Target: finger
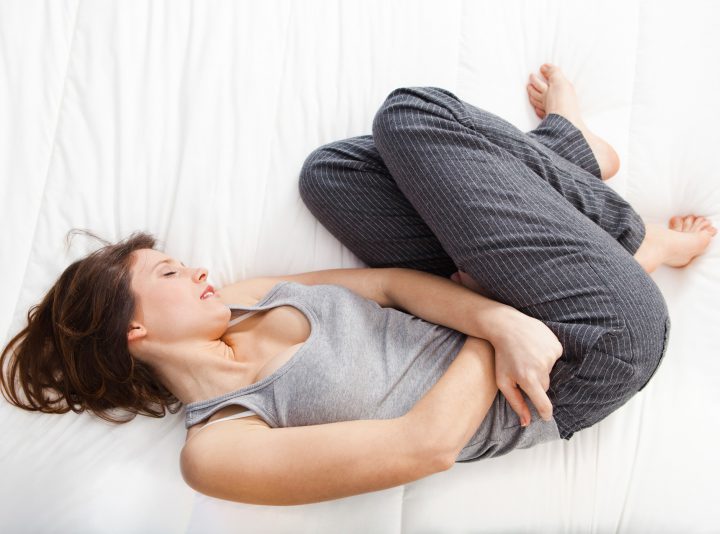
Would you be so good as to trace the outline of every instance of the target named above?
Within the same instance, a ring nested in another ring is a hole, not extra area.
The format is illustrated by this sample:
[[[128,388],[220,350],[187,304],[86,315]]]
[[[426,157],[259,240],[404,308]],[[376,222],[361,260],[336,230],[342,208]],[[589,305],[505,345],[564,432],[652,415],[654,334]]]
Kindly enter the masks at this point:
[[[545,375],[541,378],[541,385],[543,389],[543,391],[547,392],[550,388],[550,379],[549,374]]]
[[[530,410],[525,401],[520,390],[514,385],[509,386],[507,385],[499,388],[505,397],[508,403],[518,416],[521,426],[527,426],[531,420],[531,415]]]
[[[540,415],[545,421],[550,421],[552,418],[553,408],[552,403],[539,382],[531,382],[528,386],[523,388],[523,389],[530,399]]]

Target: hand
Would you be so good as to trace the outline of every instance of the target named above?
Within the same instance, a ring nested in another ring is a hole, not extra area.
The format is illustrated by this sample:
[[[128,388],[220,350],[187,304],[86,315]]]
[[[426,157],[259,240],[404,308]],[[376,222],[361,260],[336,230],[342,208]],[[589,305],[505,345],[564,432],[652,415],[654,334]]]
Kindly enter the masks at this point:
[[[498,318],[489,341],[495,349],[495,366],[496,384],[520,419],[522,426],[527,426],[531,420],[530,411],[518,387],[526,393],[543,419],[548,421],[552,418],[553,406],[546,392],[550,386],[549,374],[552,368],[563,352],[562,344],[552,331],[542,322],[508,306]]]

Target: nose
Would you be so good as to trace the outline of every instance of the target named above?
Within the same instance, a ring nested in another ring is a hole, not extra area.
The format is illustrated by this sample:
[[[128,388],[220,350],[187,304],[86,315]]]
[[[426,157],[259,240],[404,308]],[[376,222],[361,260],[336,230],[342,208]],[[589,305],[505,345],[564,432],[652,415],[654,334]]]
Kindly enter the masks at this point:
[[[194,274],[193,277],[197,282],[206,281],[207,279],[208,274],[208,270],[206,268],[202,267],[197,269],[196,269]]]

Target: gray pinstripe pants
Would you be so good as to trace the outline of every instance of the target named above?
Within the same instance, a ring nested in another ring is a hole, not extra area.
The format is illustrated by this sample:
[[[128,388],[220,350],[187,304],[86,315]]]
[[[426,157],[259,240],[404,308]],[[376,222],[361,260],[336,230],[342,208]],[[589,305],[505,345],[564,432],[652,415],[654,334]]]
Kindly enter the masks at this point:
[[[565,350],[552,369],[548,393],[561,437],[568,440],[577,431],[597,423],[628,401],[653,376],[665,353],[670,326],[667,304],[657,286],[633,257],[645,236],[645,224],[629,204],[601,180],[599,166],[581,131],[557,113],[547,115],[536,129],[526,134],[498,116],[463,101],[445,89],[434,87],[408,87],[392,90],[374,117],[371,134],[325,144],[310,153],[300,172],[299,191],[306,206],[329,231],[370,267],[407,267],[447,277],[458,269],[467,272],[483,287],[486,295],[543,321],[560,339]]]

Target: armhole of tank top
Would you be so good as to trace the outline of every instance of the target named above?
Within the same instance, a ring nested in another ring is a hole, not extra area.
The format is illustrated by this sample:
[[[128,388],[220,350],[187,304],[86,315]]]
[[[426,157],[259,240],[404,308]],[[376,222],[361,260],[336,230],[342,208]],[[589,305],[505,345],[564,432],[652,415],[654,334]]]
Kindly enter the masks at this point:
[[[256,415],[254,411],[248,410],[235,414],[233,414],[213,421],[207,422],[199,429],[202,429],[212,424],[228,420],[236,419]]]

